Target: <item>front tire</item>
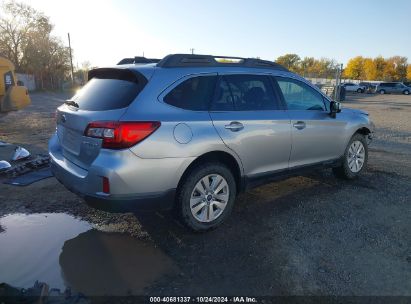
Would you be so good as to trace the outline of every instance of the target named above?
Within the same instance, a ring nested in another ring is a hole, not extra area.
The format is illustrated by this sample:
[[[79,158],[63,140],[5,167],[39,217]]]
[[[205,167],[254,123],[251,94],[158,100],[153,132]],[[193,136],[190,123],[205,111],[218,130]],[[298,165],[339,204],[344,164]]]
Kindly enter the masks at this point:
[[[363,93],[363,90],[359,88],[358,90],[357,88],[357,93]]]
[[[405,95],[409,95],[410,93],[410,91],[408,90],[404,90],[403,93]]]
[[[342,161],[342,163],[339,167],[333,168],[333,172],[337,177],[346,179],[351,180],[356,178],[363,171],[367,164],[368,158],[368,147],[366,139],[364,135],[356,133],[351,139],[346,148]]]
[[[222,224],[229,215],[233,207],[237,192],[235,179],[231,171],[223,164],[215,162],[210,162],[195,167],[186,175],[179,188],[177,194],[176,206],[178,215],[183,224],[194,231],[201,232],[213,229]]]
[[[379,93],[383,95],[384,94],[386,93],[385,90],[379,90]]]

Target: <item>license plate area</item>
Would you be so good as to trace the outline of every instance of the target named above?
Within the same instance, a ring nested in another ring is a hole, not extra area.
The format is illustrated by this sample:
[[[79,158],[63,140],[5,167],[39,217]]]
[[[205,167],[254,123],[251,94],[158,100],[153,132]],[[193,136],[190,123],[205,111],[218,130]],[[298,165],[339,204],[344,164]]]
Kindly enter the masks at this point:
[[[81,147],[81,138],[83,137],[76,132],[70,129],[66,128],[64,128],[62,134],[63,132],[63,137],[62,144],[63,148],[69,152],[76,155],[79,155]]]

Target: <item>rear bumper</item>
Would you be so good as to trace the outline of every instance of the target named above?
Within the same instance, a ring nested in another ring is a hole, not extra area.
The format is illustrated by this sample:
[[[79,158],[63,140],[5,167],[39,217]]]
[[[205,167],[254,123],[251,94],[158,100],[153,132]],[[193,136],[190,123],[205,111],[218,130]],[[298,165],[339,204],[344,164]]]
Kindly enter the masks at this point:
[[[83,191],[78,187],[74,186],[80,183],[87,183],[87,180],[78,180],[78,178],[61,171],[65,170],[55,162],[51,161],[51,170],[58,181],[70,191],[76,194],[84,199],[88,205],[94,208],[110,212],[131,212],[140,210],[144,211],[165,210],[173,209],[176,189],[171,189],[163,192],[128,195],[106,195],[102,193],[99,195],[94,195]]]
[[[49,143],[49,153],[51,161],[51,169],[56,179],[72,192],[84,198],[88,204],[95,208],[116,212],[143,210],[162,210],[171,209],[174,204],[175,189],[185,169],[192,160],[186,158],[176,159],[142,159],[133,154],[130,150],[102,151],[86,171],[64,157],[57,136],[53,136]],[[110,193],[103,193],[103,177],[109,178],[110,186]]]

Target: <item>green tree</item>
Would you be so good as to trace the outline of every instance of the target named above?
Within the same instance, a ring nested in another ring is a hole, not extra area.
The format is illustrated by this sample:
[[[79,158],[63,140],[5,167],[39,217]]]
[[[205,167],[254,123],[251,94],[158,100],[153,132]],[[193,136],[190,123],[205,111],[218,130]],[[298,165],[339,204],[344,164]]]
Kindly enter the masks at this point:
[[[276,59],[276,62],[282,65],[291,71],[299,73],[300,61],[301,60],[300,57],[296,54],[286,54],[282,56],[281,56]]]
[[[330,78],[335,78],[337,66],[337,64],[334,60],[326,58],[320,58],[322,59],[316,61],[316,66],[315,64],[317,76],[315,77]]]
[[[300,63],[300,72],[303,76],[308,77],[315,77],[314,70],[315,65],[316,63],[316,59],[313,57],[305,57]]]

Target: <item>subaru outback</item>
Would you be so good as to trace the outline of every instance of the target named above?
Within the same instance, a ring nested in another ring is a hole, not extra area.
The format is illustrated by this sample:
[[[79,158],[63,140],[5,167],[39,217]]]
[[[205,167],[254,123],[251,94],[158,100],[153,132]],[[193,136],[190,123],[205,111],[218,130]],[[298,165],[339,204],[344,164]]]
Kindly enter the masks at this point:
[[[357,177],[366,167],[368,155],[368,146],[374,127],[367,113],[360,110],[342,109],[339,103],[331,100],[308,81],[273,62],[258,59],[218,57],[207,55],[174,54],[167,56],[157,63],[120,65],[109,68],[98,68],[90,71],[88,83],[71,99],[56,110],[57,128],[49,143],[52,170],[56,178],[70,190],[80,195],[93,206],[110,210],[151,209],[174,209],[184,224],[195,231],[204,231],[220,225],[230,214],[238,193],[255,186],[286,176],[295,175],[302,170],[321,167],[331,167],[337,176],[349,179]]]

